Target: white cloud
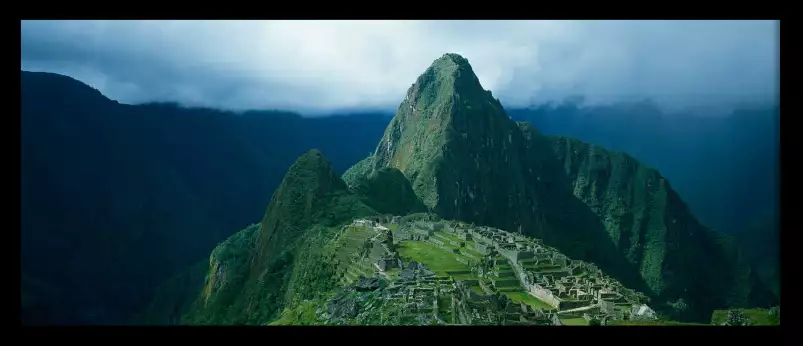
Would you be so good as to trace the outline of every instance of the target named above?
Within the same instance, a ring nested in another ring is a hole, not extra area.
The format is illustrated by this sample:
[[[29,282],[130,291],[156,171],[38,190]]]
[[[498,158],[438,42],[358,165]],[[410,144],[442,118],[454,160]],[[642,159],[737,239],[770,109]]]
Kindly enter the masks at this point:
[[[583,93],[590,102],[606,102],[635,97],[648,97],[667,103],[729,102],[768,99],[777,93],[778,57],[777,22],[689,21],[627,22],[623,21],[50,21],[26,21],[22,23],[22,68],[68,74],[89,84],[120,102],[177,101],[189,104],[238,109],[249,108],[286,108],[309,111],[349,108],[395,108],[414,79],[436,58],[447,52],[459,53],[469,60],[484,87],[491,90],[508,107],[517,107]]]

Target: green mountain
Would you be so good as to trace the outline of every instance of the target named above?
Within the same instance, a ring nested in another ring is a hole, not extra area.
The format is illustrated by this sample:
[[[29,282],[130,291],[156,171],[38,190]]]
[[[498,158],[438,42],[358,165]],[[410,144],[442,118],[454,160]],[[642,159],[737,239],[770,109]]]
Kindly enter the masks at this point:
[[[746,307],[753,305],[770,306],[775,298],[757,279],[757,273],[748,263],[748,259],[737,247],[733,239],[704,227],[694,218],[681,198],[659,172],[642,164],[627,154],[611,151],[570,138],[556,136],[551,138],[555,152],[573,183],[574,194],[583,201],[602,219],[611,238],[630,263],[637,267],[653,293],[665,299],[681,299],[698,310],[707,311],[726,306]]]
[[[272,199],[262,222],[240,231],[216,247],[207,263],[200,263],[164,283],[155,299],[135,322],[155,324],[244,324],[419,325],[423,324],[586,325],[593,320],[606,321],[631,316],[631,306],[646,303],[649,297],[622,284],[590,263],[574,260],[534,238],[464,222],[443,220],[435,214],[417,213],[400,216],[380,215],[361,202],[365,195],[360,189],[349,190],[318,151],[312,150],[298,159],[290,168]],[[398,183],[398,170],[379,169],[388,175],[387,182]],[[600,304],[586,291],[599,292],[608,304]],[[554,290],[555,294],[540,292],[547,289]]]
[[[408,179],[398,169],[391,167],[384,167],[378,170],[368,172],[360,171],[366,168],[371,168],[365,165],[372,159],[368,158],[361,161],[344,173],[343,178],[352,190],[362,198],[364,202],[378,212],[385,214],[400,215],[426,211],[426,207],[414,192]]]
[[[731,240],[700,225],[661,175],[627,156],[569,139],[546,137],[529,124],[513,122],[490,92],[483,90],[466,59],[452,53],[439,58],[413,83],[373,154],[345,172],[341,181],[317,150],[305,154],[293,164],[272,199],[260,226],[246,229],[220,245],[211,256],[204,286],[193,305],[185,309],[180,323],[369,324],[565,324],[643,317],[709,321],[713,309],[770,304],[771,299]],[[658,310],[658,314],[640,305],[646,302]],[[433,214],[414,214],[424,208]],[[157,306],[151,311],[170,311]],[[428,293],[413,299],[422,290]]]
[[[159,323],[166,321],[185,324],[260,324],[275,318],[282,307],[301,299],[306,299],[328,290],[334,281],[332,263],[321,257],[336,232],[335,227],[356,217],[375,215],[375,211],[363,204],[359,197],[349,192],[345,184],[318,150],[310,150],[292,164],[272,198],[261,223],[242,230],[217,246],[210,256],[204,281],[189,290],[191,297],[195,291],[193,302],[188,304],[184,299],[173,300],[163,298],[151,305],[138,322]],[[165,318],[163,311],[173,311],[171,318]],[[178,290],[169,284],[162,290]]]
[[[632,287],[644,290],[664,303],[681,299],[690,306],[684,317],[700,320],[708,319],[713,308],[735,305],[753,304],[766,305],[772,300],[755,280],[755,274],[728,237],[708,230],[697,222],[681,199],[657,171],[645,167],[632,158],[591,147],[584,150],[575,140],[546,138],[529,124],[512,122],[497,99],[482,88],[466,59],[454,54],[446,54],[434,62],[409,89],[370,161],[359,163],[357,170],[393,167],[404,173],[426,206],[443,218],[473,222],[540,238],[572,257],[593,262]]]
[[[635,272],[629,272],[623,258],[607,238],[596,216],[570,193],[569,182],[552,154],[537,148],[544,148],[542,136],[528,126],[514,122],[506,114],[501,104],[490,92],[483,89],[467,60],[457,54],[446,54],[434,62],[409,89],[395,116],[391,121],[372,158],[358,164],[356,168],[365,172],[369,166],[374,171],[387,167],[399,169],[412,183],[413,189],[426,206],[443,218],[463,220],[491,226],[541,238],[551,244],[558,245],[569,256],[593,261],[635,287],[643,286]]]

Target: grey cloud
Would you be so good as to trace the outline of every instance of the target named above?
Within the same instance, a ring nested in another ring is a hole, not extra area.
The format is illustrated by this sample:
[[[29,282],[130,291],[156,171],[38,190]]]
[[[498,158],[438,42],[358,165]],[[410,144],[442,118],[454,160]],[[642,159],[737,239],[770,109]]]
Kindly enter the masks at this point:
[[[66,74],[83,81],[120,102],[175,101],[187,104],[235,109],[282,108],[311,112],[335,109],[375,108],[394,109],[411,83],[436,58],[446,52],[458,52],[470,60],[484,87],[493,91],[507,107],[519,107],[584,94],[588,103],[610,102],[638,98],[651,98],[666,105],[687,106],[769,101],[777,98],[779,69],[777,21],[311,21],[26,21],[21,23],[21,68]]]

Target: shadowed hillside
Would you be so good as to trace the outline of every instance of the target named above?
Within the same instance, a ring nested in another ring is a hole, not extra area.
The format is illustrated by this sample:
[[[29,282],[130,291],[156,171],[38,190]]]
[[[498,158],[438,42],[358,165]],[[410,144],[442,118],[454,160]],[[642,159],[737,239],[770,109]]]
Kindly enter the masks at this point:
[[[47,73],[21,72],[22,282],[23,297],[22,318],[24,323],[120,323],[149,300],[153,289],[176,271],[205,258],[216,244],[260,216],[287,169],[297,157],[311,148],[321,148],[332,161],[333,168],[340,173],[365,156],[379,139],[388,119],[374,115],[344,116],[309,119],[290,113],[269,111],[238,114],[206,109],[185,109],[171,104],[125,105],[108,99],[92,88],[68,77]]]

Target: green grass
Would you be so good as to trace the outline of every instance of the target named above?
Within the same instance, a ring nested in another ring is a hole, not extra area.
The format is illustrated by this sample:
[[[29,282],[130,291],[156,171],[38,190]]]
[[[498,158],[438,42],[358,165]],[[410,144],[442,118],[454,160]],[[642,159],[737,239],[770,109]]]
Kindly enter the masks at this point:
[[[566,270],[562,268],[557,268],[553,269],[535,271],[540,274],[550,274],[557,273],[566,272]]]
[[[564,325],[571,326],[588,326],[589,324],[584,318],[580,317],[576,318],[571,318],[561,319],[561,321]]]
[[[476,256],[476,257],[481,258],[485,256],[480,252],[475,250],[469,246],[467,246],[462,248],[461,247],[461,251],[466,251],[466,252]]]
[[[301,303],[296,307],[292,309],[285,309],[278,319],[268,324],[269,326],[280,325],[308,325],[321,324],[316,319],[316,311],[319,306],[319,303],[314,301],[306,301]],[[299,313],[301,314],[300,319],[299,318]]]
[[[518,292],[503,292],[506,296],[514,302],[517,303],[523,302],[528,305],[534,308],[539,308],[545,310],[554,310],[554,308],[548,304],[534,297],[523,291]]]
[[[425,264],[431,270],[437,274],[446,276],[448,271],[470,270],[468,266],[457,261],[456,254],[442,249],[426,242],[418,241],[403,241],[397,249],[401,256]]]
[[[732,309],[735,310],[740,311],[751,320],[752,325],[766,326],[769,325],[779,325],[780,321],[777,317],[769,316],[769,309],[760,309],[757,308],[753,309]],[[715,310],[712,315],[712,324],[716,325],[720,325],[727,320],[728,312],[731,310]]]
[[[563,268],[559,266],[547,264],[548,265],[540,264],[542,265],[534,266],[530,266],[533,268],[537,271],[547,271],[562,270]]]
[[[392,279],[396,279],[401,271],[401,269],[397,268],[392,268],[394,269],[389,269],[384,272]]]
[[[708,324],[692,323],[688,323],[673,321],[662,320],[652,321],[644,321],[622,320],[617,321],[611,321],[607,326],[709,326]]]
[[[479,285],[473,285],[469,287],[471,291],[472,291],[477,294],[481,295],[485,295],[484,291],[482,289]]]
[[[441,295],[438,299],[438,305],[439,311],[446,321],[451,321],[451,295]]]
[[[442,232],[436,232],[436,236],[437,235],[440,237],[448,239],[453,241],[459,244],[459,243],[464,242],[464,241],[453,235],[440,231]]]
[[[471,274],[459,274],[455,275],[450,275],[456,280],[473,280],[478,278],[475,275]]]

